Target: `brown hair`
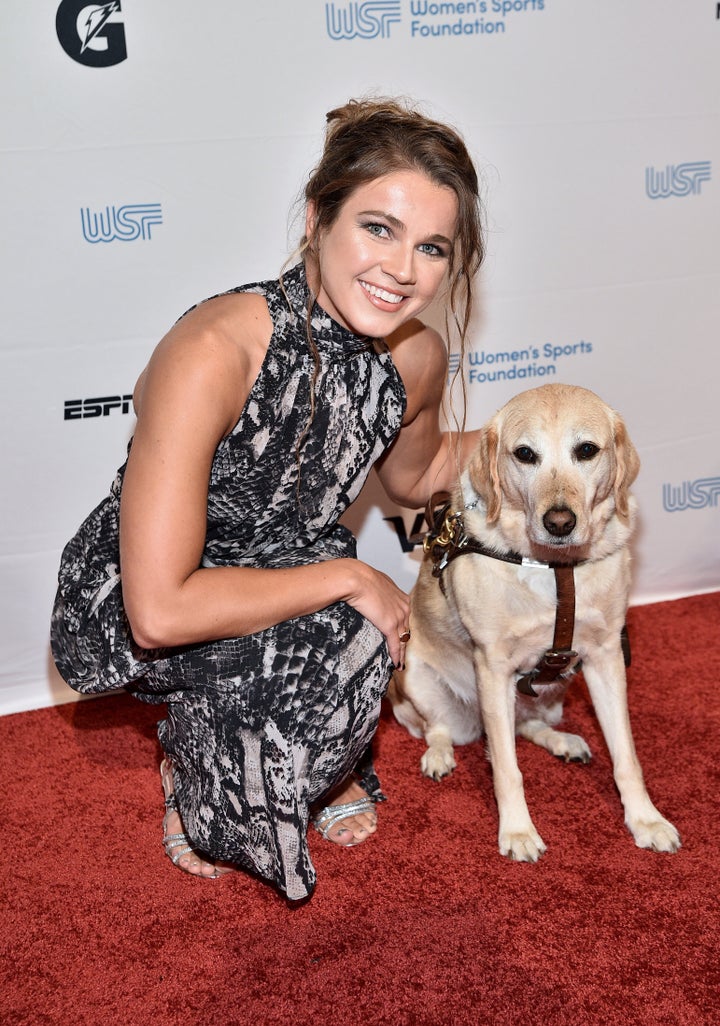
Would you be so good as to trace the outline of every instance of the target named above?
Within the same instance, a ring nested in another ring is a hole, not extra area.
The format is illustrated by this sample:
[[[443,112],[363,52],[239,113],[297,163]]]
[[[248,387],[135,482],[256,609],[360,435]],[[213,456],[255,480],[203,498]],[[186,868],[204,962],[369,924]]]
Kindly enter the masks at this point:
[[[453,128],[427,117],[411,106],[392,99],[354,99],[328,113],[324,150],[319,163],[311,174],[305,189],[305,200],[314,204],[316,231],[330,228],[352,192],[364,184],[399,170],[418,170],[434,183],[452,189],[458,201],[458,223],[457,240],[449,264],[449,307],[463,347],[472,312],[472,282],[484,255],[477,173],[463,140]],[[300,252],[312,251],[312,239],[302,237]]]

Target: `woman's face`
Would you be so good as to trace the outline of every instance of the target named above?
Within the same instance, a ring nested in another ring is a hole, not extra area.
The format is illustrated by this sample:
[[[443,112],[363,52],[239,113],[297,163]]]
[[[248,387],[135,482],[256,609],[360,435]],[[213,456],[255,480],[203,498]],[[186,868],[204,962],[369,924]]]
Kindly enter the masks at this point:
[[[385,337],[423,311],[433,300],[446,277],[455,239],[458,210],[457,198],[451,189],[437,185],[420,172],[407,170],[389,174],[359,187],[348,197],[331,227],[314,235],[315,208],[310,203],[307,214],[306,235],[313,242],[320,282],[319,290],[310,264],[309,276],[320,306],[337,321],[358,335]]]

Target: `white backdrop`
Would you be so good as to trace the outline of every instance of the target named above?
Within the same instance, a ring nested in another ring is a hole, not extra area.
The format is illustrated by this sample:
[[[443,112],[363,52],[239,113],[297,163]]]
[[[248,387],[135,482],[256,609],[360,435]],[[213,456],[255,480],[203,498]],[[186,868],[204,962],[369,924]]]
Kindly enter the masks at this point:
[[[407,94],[461,129],[481,170],[490,250],[480,283],[481,306],[467,356],[471,426],[479,426],[514,392],[552,379],[589,386],[623,413],[644,464],[636,489],[643,519],[635,548],[634,603],[720,588],[718,528],[720,437],[716,407],[720,310],[720,6],[713,0],[498,0],[441,4],[424,0],[219,0],[202,6],[190,0],[124,0],[102,5],[80,0],[4,0],[0,55],[2,102],[3,315],[0,344],[3,432],[3,493],[0,544],[0,714],[72,699],[51,665],[46,637],[60,551],[85,515],[106,493],[133,429],[130,392],[154,345],[178,316],[197,300],[239,283],[275,276],[301,234],[296,199],[319,153],[326,111],[356,94]],[[402,550],[402,535],[412,533],[416,514],[391,507],[372,481],[348,518],[359,533],[360,554],[410,588],[420,555]]]

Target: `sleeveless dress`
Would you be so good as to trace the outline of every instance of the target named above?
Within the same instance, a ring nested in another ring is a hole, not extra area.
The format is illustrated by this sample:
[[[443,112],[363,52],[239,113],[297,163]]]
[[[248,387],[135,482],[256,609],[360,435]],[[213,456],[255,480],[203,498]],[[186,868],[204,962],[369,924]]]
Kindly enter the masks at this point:
[[[353,608],[341,602],[248,636],[150,652],[135,646],[123,607],[118,538],[119,503],[125,466],[118,471],[109,496],[92,512],[63,551],[51,627],[52,652],[61,675],[78,692],[95,693],[124,688],[146,702],[167,703],[166,717],[157,727],[161,745],[174,764],[175,789],[184,827],[194,847],[216,859],[231,861],[275,884],[290,900],[305,898],[313,891],[316,877],[307,847],[309,808],[355,769],[371,798],[382,800],[369,752],[392,667],[383,635]],[[313,303],[310,327],[320,356],[317,371],[307,339],[307,308],[312,299],[300,264],[277,280],[231,289],[265,296],[274,327],[265,359],[236,427],[216,449],[210,475],[204,566],[288,567],[355,555],[354,537],[338,520],[358,494],[373,464],[397,435],[405,409],[405,391],[384,341],[356,337]],[[314,415],[308,424],[312,391],[315,396]]]

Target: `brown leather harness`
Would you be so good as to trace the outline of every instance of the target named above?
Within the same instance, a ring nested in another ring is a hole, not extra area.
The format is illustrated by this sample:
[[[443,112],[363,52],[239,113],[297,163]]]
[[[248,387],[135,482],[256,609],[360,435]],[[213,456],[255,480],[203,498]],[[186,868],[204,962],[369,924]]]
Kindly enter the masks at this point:
[[[545,652],[535,668],[518,679],[516,686],[521,693],[531,696],[538,696],[532,685],[550,683],[558,680],[569,670],[578,670],[582,664],[578,660],[578,654],[572,647],[575,619],[575,598],[574,567],[580,563],[550,563],[534,561],[514,552],[504,552],[485,545],[466,533],[462,512],[454,510],[448,493],[438,493],[431,498],[425,514],[430,529],[423,538],[423,549],[433,563],[432,573],[438,580],[443,594],[448,597],[442,571],[460,555],[477,554],[518,565],[546,567],[553,570],[556,584],[557,608],[552,647]],[[626,667],[630,665],[630,650],[627,629],[623,627],[621,638]]]

